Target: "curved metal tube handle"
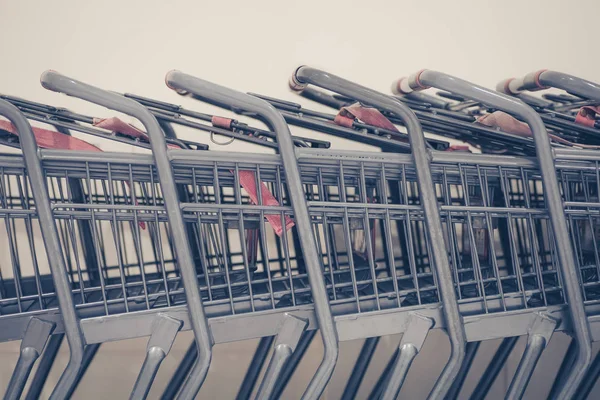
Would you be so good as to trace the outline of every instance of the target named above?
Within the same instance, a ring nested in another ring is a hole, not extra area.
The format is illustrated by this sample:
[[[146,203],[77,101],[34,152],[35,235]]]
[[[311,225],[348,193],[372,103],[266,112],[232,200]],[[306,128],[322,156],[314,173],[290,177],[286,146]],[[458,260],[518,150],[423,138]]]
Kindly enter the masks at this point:
[[[54,219],[46,182],[38,154],[38,146],[31,127],[23,114],[13,105],[4,100],[0,100],[0,114],[8,119],[16,128],[19,135],[23,156],[35,203],[39,222],[59,305],[70,351],[70,358],[55,388],[51,398],[61,398],[56,395],[76,381],[81,364],[85,343],[84,337],[80,327],[79,322],[71,292],[71,286],[66,271],[67,271],[62,249]]]
[[[554,157],[548,136],[544,125],[539,115],[520,100],[482,87],[446,74],[429,70],[422,70],[410,76],[395,82],[392,89],[397,93],[403,93],[433,87],[456,93],[505,111],[519,117],[529,125],[532,131],[542,178],[549,215],[554,233],[558,252],[559,264],[563,278],[566,299],[572,318],[573,329],[578,346],[577,367],[573,370],[557,398],[572,398],[577,387],[583,378],[592,358],[591,335],[584,307],[582,294],[578,279],[578,272],[568,231],[561,194],[554,164]]]
[[[600,85],[590,81],[567,74],[548,70],[540,70],[526,75],[520,78],[513,78],[502,81],[497,85],[496,90],[509,95],[517,95],[524,91],[534,91],[546,89],[551,87],[561,89],[578,96],[589,99],[600,101]]]
[[[256,114],[263,119],[276,134],[295,218],[296,226],[298,230],[301,248],[304,255],[316,313],[324,346],[324,356],[320,365],[303,396],[304,399],[315,399],[319,398],[330,379],[337,361],[339,350],[337,332],[329,304],[328,296],[322,274],[322,265],[317,256],[318,252],[302,185],[291,134],[285,120],[273,106],[263,100],[186,74],[179,71],[171,71],[166,76],[165,80],[168,87],[180,92],[189,92],[203,100],[212,103],[231,106]]]
[[[199,357],[180,394],[181,398],[193,398],[199,390],[207,374],[212,355],[212,339],[203,307],[201,295],[197,283],[197,278],[180,206],[174,179],[163,133],[155,117],[144,107],[135,101],[64,76],[54,71],[47,71],[42,74],[41,79],[42,86],[53,91],[67,94],[129,115],[137,119],[143,124],[150,139],[153,154],[164,198],[165,207],[170,225],[178,263],[184,286],[190,321],[198,348]]]
[[[459,312],[453,280],[447,253],[443,231],[430,168],[430,158],[420,124],[416,116],[407,106],[388,96],[331,74],[310,67],[302,66],[297,69],[290,80],[290,87],[295,90],[301,90],[309,83],[355,99],[396,115],[404,121],[408,134],[415,166],[420,193],[420,199],[423,206],[428,236],[431,244],[433,264],[437,279],[443,310],[451,345],[451,353],[448,362],[429,396],[431,398],[443,398],[448,391],[460,369],[465,354],[466,344],[466,338],[461,316]]]

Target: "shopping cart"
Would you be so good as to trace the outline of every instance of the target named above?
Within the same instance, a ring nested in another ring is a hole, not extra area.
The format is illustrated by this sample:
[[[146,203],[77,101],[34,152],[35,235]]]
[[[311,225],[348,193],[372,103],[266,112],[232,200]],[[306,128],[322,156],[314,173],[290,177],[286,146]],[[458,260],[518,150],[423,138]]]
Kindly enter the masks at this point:
[[[25,327],[32,315],[43,321],[55,323],[55,334],[64,333],[68,340],[71,355],[69,363],[53,393],[52,398],[64,398],[69,396],[77,382],[80,373],[97,348],[96,344],[103,341],[101,329],[94,330],[95,334],[90,334],[86,324],[95,316],[104,315],[103,319],[110,322],[119,314],[156,306],[161,296],[157,294],[162,283],[167,287],[166,272],[173,260],[165,262],[161,252],[159,263],[154,263],[153,269],[162,270],[163,280],[140,271],[130,280],[129,271],[146,269],[141,244],[151,236],[160,241],[166,227],[166,214],[159,211],[165,207],[158,205],[148,193],[157,193],[157,173],[148,157],[128,157],[132,162],[123,162],[123,157],[118,154],[65,151],[54,150],[40,153],[45,168],[40,180],[34,182],[31,175],[32,167],[27,169],[32,190],[42,190],[47,186],[60,195],[54,197],[49,220],[40,223],[42,229],[52,229],[57,223],[65,234],[51,243],[46,232],[42,231],[48,254],[57,266],[50,264],[54,285],[49,284],[48,276],[37,267],[26,277],[26,271],[15,270],[15,286],[5,296],[4,318],[13,318],[14,332],[26,331],[24,336],[37,334],[36,325]],[[133,393],[143,392],[144,380],[150,379],[169,349],[182,321],[160,315],[150,320],[154,334],[149,342],[148,356]],[[91,221],[91,234],[95,260],[83,259],[79,221]],[[119,252],[125,247],[120,241],[127,236],[134,242],[140,260],[133,264],[123,263],[128,257]],[[64,79],[52,72],[43,76],[48,85],[73,84],[78,91],[78,84]],[[83,182],[84,197],[74,196],[71,184],[73,180]],[[111,245],[118,249],[113,256],[118,260],[117,266],[110,267],[106,250]],[[7,397],[19,398],[22,382],[21,387],[9,386]],[[102,237],[101,231],[107,224],[112,230],[112,237]],[[25,360],[27,341],[22,341],[23,350],[18,366]],[[25,196],[26,201],[10,203],[15,207],[30,207]],[[168,228],[176,239],[177,225],[171,222]],[[192,283],[192,289],[185,292],[187,297],[192,296],[197,284]],[[136,192],[145,193],[149,203],[136,196]],[[144,108],[131,102],[128,111]],[[95,271],[91,269],[93,261],[103,266]],[[181,265],[184,252],[178,250],[178,260]],[[19,137],[25,150],[25,134]],[[16,368],[13,382],[21,376]],[[4,330],[4,341],[9,337],[10,332]],[[122,229],[129,229],[128,235],[120,234]],[[58,347],[60,340],[56,339],[52,347]],[[201,308],[195,316],[203,316]],[[179,247],[178,240],[173,242],[174,247]],[[112,334],[105,330],[105,336]],[[19,178],[26,182],[24,175]]]
[[[590,364],[592,335],[583,311],[583,300],[577,276],[578,260],[574,259],[575,263],[570,263],[568,268],[564,268],[565,264],[561,261],[562,286],[564,286],[566,300],[570,307],[570,315],[564,316],[571,319],[571,325],[562,328],[573,333],[574,339],[571,348],[572,360],[577,367],[570,370],[563,368],[553,389],[551,395],[561,398],[570,398],[576,393],[580,393],[577,388],[578,384],[589,379],[584,378],[585,371]],[[548,171],[552,165],[553,157],[549,146],[546,146],[545,154],[539,164],[543,179],[557,182],[557,185],[551,184],[553,190],[549,191],[549,187],[545,182],[544,199],[552,218],[554,213],[563,219],[565,214],[562,205],[563,199],[560,194],[565,194],[565,175],[559,172],[543,174],[544,170]],[[572,235],[573,231],[572,217],[568,217],[570,224],[562,223],[562,239],[554,237],[557,242],[558,257],[560,258],[561,249],[560,242],[564,244],[562,252],[569,252],[580,243],[579,238]],[[424,88],[419,82],[420,75],[416,74],[411,80],[402,80],[396,88],[401,92],[409,92],[414,88]],[[511,350],[513,344],[505,340],[499,349],[495,359],[500,360],[500,364],[504,363],[506,356]],[[441,78],[427,76],[428,72],[425,72],[429,84],[437,79],[442,79],[444,84],[442,88],[461,95],[466,94],[455,90],[455,85]],[[538,129],[543,119],[538,116],[520,114],[508,108],[509,113],[529,123],[530,119],[537,119]],[[545,144],[549,144],[549,138],[563,148],[565,143],[561,138],[555,139],[555,135],[536,137],[536,144],[540,142],[538,138],[543,138]],[[555,151],[558,157],[559,152],[565,151],[573,158],[581,159],[586,156],[578,151],[557,149]],[[569,185],[577,185],[574,179],[580,179],[579,184],[585,186],[588,179],[581,173],[576,177],[571,175]],[[490,365],[483,377],[488,378],[499,371],[498,366]],[[471,96],[488,107],[497,108],[495,104],[487,99]],[[474,394],[478,397],[478,389],[483,386],[485,395],[490,386],[482,381],[475,390]],[[586,170],[593,175],[595,167],[593,162],[587,164]],[[531,132],[527,135],[531,138],[536,136],[535,129],[530,123]],[[550,200],[551,193],[555,200]],[[531,105],[533,100],[527,99]],[[538,149],[538,157],[542,156]],[[571,234],[569,238],[569,226]],[[469,107],[475,105],[470,103]],[[559,181],[562,188],[558,186]],[[556,179],[557,174],[560,179]],[[468,366],[464,369],[468,370]]]
[[[62,243],[66,253],[67,268],[78,308],[85,317],[122,312],[117,309],[124,306],[127,313],[160,303],[158,282],[160,270],[166,278],[174,264],[172,242],[166,231],[168,225],[139,217],[120,219],[117,210],[132,204],[143,207],[156,205],[162,202],[162,194],[146,182],[114,176],[105,180],[93,178],[94,172],[88,164],[83,164],[75,174],[71,168],[79,168],[73,165],[49,177],[49,188],[53,203],[75,203],[79,208],[66,211],[78,213],[72,218],[67,214],[56,218]],[[92,122],[92,118],[71,113],[65,118],[66,110],[3,96],[19,107],[29,119],[51,124],[66,133],[77,131],[122,143],[145,148],[149,147],[147,134],[136,132],[135,140],[128,134],[107,135],[103,130],[75,123],[75,121]],[[40,363],[45,368],[39,367],[27,396],[31,398],[37,398],[62,340],[62,333],[52,337]],[[100,152],[98,148],[90,145],[83,147],[81,141],[56,132],[42,131],[47,142],[66,143],[59,147],[82,160],[89,151]],[[36,267],[34,280],[42,282],[43,289],[38,292],[32,287],[33,277],[24,283],[29,296],[40,295],[40,304],[36,306],[41,310],[53,306],[53,300],[44,300],[50,296],[40,292],[53,290],[48,284],[50,276],[46,276]],[[113,206],[114,222],[94,212],[89,218],[82,214],[85,210],[81,206],[87,203],[107,203]],[[78,374],[67,390],[71,393],[96,353],[100,344],[89,342]],[[187,144],[177,140],[163,139],[171,146],[187,148]],[[140,285],[149,290],[148,300],[140,290]],[[17,298],[17,302],[30,300],[25,294]],[[195,143],[195,149],[206,149],[205,145]],[[36,305],[26,304],[29,311],[35,311]],[[176,324],[165,324],[161,322],[156,325],[163,325],[174,328]],[[165,253],[160,253],[163,240],[166,248]],[[125,300],[118,288],[127,293]],[[82,154],[72,150],[88,150]],[[165,344],[166,353],[171,345]],[[169,302],[182,302],[173,298]],[[36,128],[36,138],[40,139]],[[59,119],[54,113],[61,114]]]
[[[561,188],[572,246],[575,253],[589,326],[593,340],[596,341],[595,320],[596,311],[594,305],[597,300],[595,288],[597,282],[598,250],[596,244],[598,239],[596,216],[598,151],[598,130],[592,117],[584,122],[580,120],[583,110],[598,103],[597,84],[567,75],[554,72],[539,71],[522,78],[503,81],[497,86],[498,90],[517,97],[528,104],[538,112],[548,131],[550,140],[553,146],[557,174]],[[556,398],[566,378],[572,369],[576,368],[577,347],[576,342],[572,341],[551,388],[549,398]],[[452,93],[453,100],[459,101],[453,106],[464,109],[470,108],[470,112],[483,118],[498,113],[488,104],[474,103]],[[597,379],[600,360],[596,357],[576,392],[576,398],[586,398]],[[550,87],[567,90],[570,94],[544,94],[542,98],[532,96],[526,91],[546,89]],[[507,342],[507,346],[501,346],[496,356],[503,364],[506,360],[507,351],[511,351],[511,343]],[[502,129],[512,128],[521,123],[504,119],[503,123],[496,123],[494,127]],[[530,130],[526,129],[520,133],[531,138]],[[540,78],[544,74],[547,83],[541,85]],[[432,97],[422,97],[422,101],[429,101]],[[479,385],[474,392],[481,392]]]
[[[555,148],[556,170],[560,180],[564,204],[577,263],[579,277],[587,314],[587,322],[591,330],[593,340],[598,342],[597,323],[597,312],[599,276],[598,217],[600,180],[598,176],[600,163],[600,148],[595,148],[600,132],[593,118],[585,118],[586,107],[600,103],[600,86],[592,82],[566,74],[553,71],[543,70],[526,75],[522,78],[505,80],[498,85],[497,89],[514,96],[523,97],[525,102],[533,98],[538,101],[537,108],[547,125],[559,134],[564,132],[574,136],[571,148]],[[600,373],[600,358],[597,354],[578,390],[576,398],[587,398]],[[560,368],[557,383],[561,382],[563,376],[572,368],[577,368],[576,359],[577,349],[575,345],[571,345]],[[546,95],[546,102],[533,97],[526,92],[542,90],[552,88],[565,90],[570,95]],[[556,384],[551,393],[556,392]],[[579,119],[583,114],[583,121]]]

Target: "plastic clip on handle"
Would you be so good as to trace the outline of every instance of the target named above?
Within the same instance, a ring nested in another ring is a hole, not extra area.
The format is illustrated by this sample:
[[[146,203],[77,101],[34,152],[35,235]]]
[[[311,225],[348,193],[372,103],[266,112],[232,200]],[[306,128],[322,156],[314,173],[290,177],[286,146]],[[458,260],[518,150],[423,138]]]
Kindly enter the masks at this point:
[[[548,209],[558,252],[559,264],[563,278],[566,299],[569,309],[578,350],[576,362],[577,368],[573,368],[557,398],[565,399],[573,397],[591,362],[592,352],[590,331],[584,307],[582,294],[578,279],[578,273],[569,235],[562,199],[555,168],[553,153],[545,127],[539,115],[520,100],[436,71],[423,70],[406,78],[402,78],[394,83],[392,89],[396,94],[404,94],[432,87],[450,91],[505,111],[519,117],[529,125],[532,131]],[[512,92],[533,88],[542,89],[549,83],[558,84],[556,74],[550,71],[539,71],[518,80],[508,82],[501,86]],[[572,81],[572,77],[565,76],[558,78],[562,86],[567,81]],[[584,89],[587,85],[580,82],[577,87],[579,91]]]
[[[258,98],[220,86],[178,71],[171,71],[166,76],[166,85],[180,93],[185,92],[192,93],[201,99],[214,104],[231,106],[256,114],[264,120],[276,134],[294,214],[302,251],[304,255],[316,313],[324,345],[324,357],[317,371],[303,397],[305,399],[318,399],[322,393],[334,370],[339,352],[337,332],[329,304],[328,296],[322,276],[322,266],[317,256],[318,252],[314,237],[298,167],[291,134],[283,117],[268,103]]]
[[[528,91],[541,90],[551,87],[561,89],[578,96],[600,102],[600,85],[593,82],[570,75],[558,72],[547,70],[542,70],[528,74],[521,78],[513,78],[502,81],[498,84],[496,89],[501,92],[511,95],[515,95],[527,90]]]
[[[144,126],[149,137],[164,198],[165,206],[178,258],[178,265],[181,273],[184,286],[189,316],[198,349],[198,358],[179,395],[180,398],[193,398],[200,389],[209,369],[212,353],[212,340],[203,307],[201,295],[198,287],[194,263],[192,258],[186,231],[184,225],[175,183],[162,131],[155,117],[144,107],[135,101],[115,93],[106,91],[64,76],[54,71],[45,71],[41,77],[41,83],[47,89],[83,99],[126,114],[138,119]]]
[[[76,381],[81,365],[85,343],[84,337],[81,331],[71,292],[71,286],[66,273],[66,266],[51,207],[46,182],[38,155],[38,148],[33,131],[24,115],[13,105],[0,99],[0,115],[4,116],[15,126],[19,136],[24,159],[38,215],[40,227],[50,267],[70,352],[70,359],[53,392],[51,399],[62,399],[61,395]]]
[[[540,70],[526,75],[520,78],[512,78],[504,80],[497,84],[496,89],[498,91],[510,95],[517,95],[524,91],[535,91],[547,89],[548,87],[543,85],[540,80],[540,76],[547,70]]]
[[[451,355],[445,367],[429,397],[437,399],[443,398],[450,388],[454,379],[458,373],[465,355],[466,341],[464,327],[459,311],[438,208],[430,167],[430,159],[420,124],[414,113],[407,106],[388,96],[333,75],[313,68],[302,66],[296,70],[290,81],[290,87],[295,90],[303,90],[309,83],[355,99],[359,101],[396,115],[403,120],[407,129],[419,187],[421,203],[423,206],[428,236],[431,243],[434,270],[436,274],[443,306],[443,311],[451,346]]]

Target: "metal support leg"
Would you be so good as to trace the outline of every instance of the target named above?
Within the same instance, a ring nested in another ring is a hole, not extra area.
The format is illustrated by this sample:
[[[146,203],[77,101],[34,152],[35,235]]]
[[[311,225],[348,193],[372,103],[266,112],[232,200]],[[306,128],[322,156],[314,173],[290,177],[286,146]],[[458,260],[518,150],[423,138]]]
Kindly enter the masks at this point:
[[[342,396],[342,400],[354,400],[359,389],[367,369],[374,354],[379,341],[381,337],[372,337],[366,339],[362,347],[352,372],[349,378]]]
[[[462,389],[465,380],[469,372],[473,362],[477,354],[481,342],[469,342],[467,344],[465,358],[458,375],[455,380],[447,396],[448,399],[457,399]]]
[[[529,335],[527,345],[524,353],[506,394],[505,399],[521,399],[526,389],[540,356],[545,348],[555,330],[557,324],[556,320],[542,314],[538,314],[534,320],[529,330]]]
[[[483,400],[487,395],[498,374],[503,367],[517,342],[520,337],[511,337],[509,338],[504,338],[495,353],[490,363],[484,372],[470,397],[470,400]]]
[[[564,384],[566,377],[569,375],[577,354],[577,350],[575,341],[571,340],[560,367],[555,378],[550,392],[548,396],[549,399],[554,399]]]
[[[432,319],[413,313],[409,318],[408,325],[400,343],[398,356],[395,361],[382,396],[382,400],[395,400],[397,397],[403,384],[409,369],[416,356],[420,350],[428,334],[434,323]]]
[[[380,376],[378,380],[372,389],[370,394],[368,398],[371,399],[380,399],[384,389],[388,381],[393,367],[398,356],[400,351],[397,347],[395,351],[386,365]]]
[[[22,393],[34,363],[42,352],[51,334],[55,327],[54,323],[43,321],[37,318],[31,318],[21,343],[19,358],[12,375],[4,399],[7,400],[16,400],[20,399]]]
[[[578,387],[574,400],[583,400],[587,399],[590,393],[594,387],[598,378],[600,374],[600,353],[598,353],[594,359],[583,380],[581,385]]]
[[[153,328],[153,332],[148,342],[146,357],[136,381],[129,399],[145,399],[147,396],[157,372],[163,360],[169,352],[182,325],[182,321],[177,320],[164,315],[159,315],[156,320]]]
[[[197,345],[193,339],[190,345],[184,356],[166,387],[161,397],[161,400],[171,400],[175,398],[184,381],[188,375],[197,358]]]
[[[76,390],[86,372],[97,353],[100,347],[100,342],[95,344],[87,345],[84,350],[80,368],[76,377],[72,385],[68,389],[68,391],[65,397],[66,399],[70,399],[73,394]]]
[[[266,360],[274,340],[275,340],[275,336],[267,336],[261,338],[259,343],[256,349],[245,376],[235,400],[248,400],[252,393],[264,364]]]
[[[37,400],[39,398],[57,354],[64,339],[64,334],[54,334],[56,335],[51,335],[39,362],[36,372],[32,379],[32,382],[26,395],[25,400]]]
[[[289,314],[285,314],[284,320],[276,340],[273,354],[266,372],[258,391],[257,400],[269,400],[275,388],[275,385],[282,371],[285,364],[294,352],[299,341],[307,326],[307,321],[293,316]]]
[[[305,332],[302,336],[297,346],[295,351],[285,366],[280,378],[276,384],[275,390],[273,391],[272,398],[277,399],[281,398],[282,394],[294,373],[297,367],[313,340],[318,330],[311,330]]]

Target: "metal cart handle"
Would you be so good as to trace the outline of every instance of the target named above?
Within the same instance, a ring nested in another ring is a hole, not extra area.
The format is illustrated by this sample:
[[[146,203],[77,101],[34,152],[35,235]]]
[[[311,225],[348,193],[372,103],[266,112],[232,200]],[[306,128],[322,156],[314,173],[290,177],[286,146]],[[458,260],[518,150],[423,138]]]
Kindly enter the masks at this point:
[[[13,105],[4,100],[0,100],[0,115],[4,116],[15,126],[19,136],[24,159],[39,220],[40,227],[50,267],[65,331],[70,349],[70,359],[57,384],[51,398],[60,398],[63,389],[68,388],[76,381],[81,365],[85,343],[71,293],[71,286],[66,271],[67,271],[62,249],[50,204],[50,200],[44,175],[38,155],[38,146],[31,127],[23,114]],[[10,386],[5,398],[19,398],[27,379],[26,375],[20,388]],[[25,372],[16,370],[11,383],[17,374]],[[17,392],[10,393],[11,388]]]
[[[285,121],[272,105],[260,99],[174,70],[167,73],[165,80],[168,87],[179,92],[190,92],[202,100],[219,105],[227,105],[253,113],[262,118],[276,134],[285,173],[301,246],[305,260],[319,326],[324,345],[324,357],[319,367],[302,398],[315,399],[319,398],[331,376],[337,361],[339,351],[336,327],[332,316],[325,284],[322,277],[322,266],[317,256],[318,252],[306,203],[304,199],[305,194],[302,186],[291,134]]]
[[[577,363],[578,367],[573,369],[570,376],[563,387],[559,398],[571,398],[585,374],[591,362],[592,353],[591,344],[591,335],[583,303],[583,299],[578,280],[578,271],[570,241],[562,199],[554,164],[554,159],[549,138],[543,122],[538,114],[520,100],[482,87],[446,74],[429,70],[422,70],[406,78],[402,78],[394,83],[392,89],[396,94],[405,94],[415,90],[421,90],[431,87],[442,89],[461,95],[505,111],[520,118],[528,124],[532,130],[548,208],[558,252],[559,263],[564,283],[566,299],[572,318],[573,328],[578,347]],[[539,80],[545,74],[536,74],[532,80]]]
[[[212,355],[212,340],[203,307],[201,295],[197,283],[196,273],[183,220],[174,179],[168,155],[163,133],[155,117],[144,107],[135,101],[64,76],[54,71],[48,70],[41,75],[41,85],[47,89],[85,100],[129,115],[139,120],[144,126],[149,137],[154,158],[164,198],[165,205],[184,287],[190,320],[198,348],[198,359],[180,393],[180,398],[193,398],[199,390],[205,378],[209,368]]]
[[[590,81],[567,74],[548,70],[540,70],[526,75],[520,78],[512,78],[502,81],[497,85],[496,90],[506,94],[513,95],[519,94],[523,91],[533,91],[546,89],[551,87],[555,88],[562,89],[572,94],[589,99],[600,101],[600,85]]]
[[[295,90],[303,90],[309,83],[355,99],[396,115],[404,121],[408,133],[418,181],[420,194],[420,199],[423,206],[428,236],[431,243],[434,270],[437,275],[437,280],[449,337],[451,345],[451,354],[447,364],[430,394],[430,398],[443,398],[451,386],[460,369],[465,354],[466,342],[464,327],[459,311],[440,218],[430,167],[430,158],[420,124],[414,113],[405,105],[386,95],[323,71],[305,66],[301,66],[293,74],[290,81],[290,87]]]

